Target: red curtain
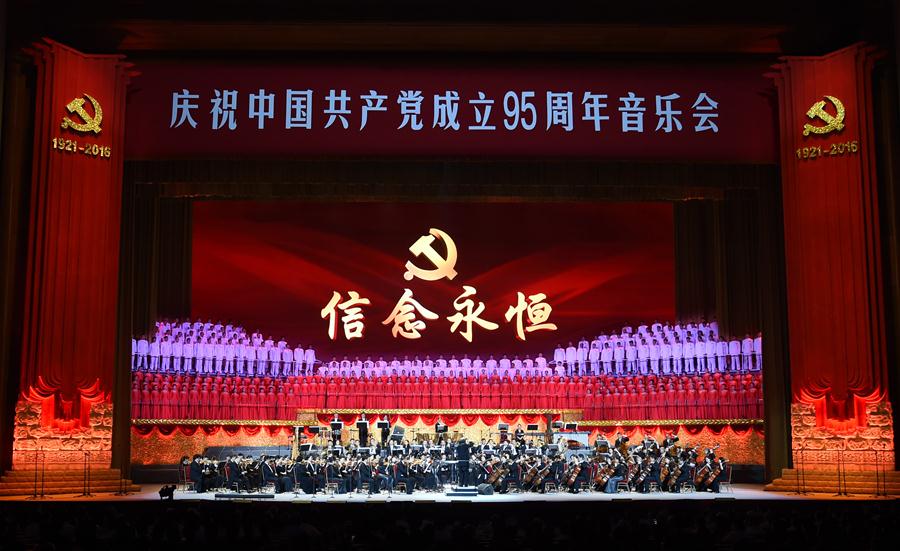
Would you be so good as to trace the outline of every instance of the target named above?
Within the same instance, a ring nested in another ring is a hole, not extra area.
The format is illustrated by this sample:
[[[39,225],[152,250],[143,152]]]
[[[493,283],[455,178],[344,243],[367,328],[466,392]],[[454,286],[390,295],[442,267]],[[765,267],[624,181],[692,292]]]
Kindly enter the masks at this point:
[[[774,76],[779,94],[784,228],[792,393],[795,401],[815,404],[820,425],[828,422],[861,424],[865,423],[865,402],[884,399],[886,376],[882,284],[870,83],[875,56],[872,49],[858,44],[822,57],[786,57]],[[836,103],[822,94],[837,98],[844,108],[843,128],[826,134],[811,132],[804,136],[804,124],[821,127],[827,123],[824,117],[812,119],[806,113],[820,100],[829,118],[839,117]]]
[[[39,385],[59,393],[62,400],[71,401],[88,389],[98,387],[107,396],[111,391],[116,358],[118,268],[126,86],[129,78],[129,64],[123,63],[121,56],[86,55],[46,39],[30,50],[37,68],[37,88],[31,204],[23,329],[22,364],[20,387],[24,394]],[[61,127],[65,116],[79,125],[89,121],[66,108],[73,100],[82,102],[88,118],[100,122],[100,132],[81,132]],[[94,145],[111,148],[109,158],[83,153]],[[85,93],[99,101],[102,117]],[[59,149],[60,144],[74,144],[69,151]]]

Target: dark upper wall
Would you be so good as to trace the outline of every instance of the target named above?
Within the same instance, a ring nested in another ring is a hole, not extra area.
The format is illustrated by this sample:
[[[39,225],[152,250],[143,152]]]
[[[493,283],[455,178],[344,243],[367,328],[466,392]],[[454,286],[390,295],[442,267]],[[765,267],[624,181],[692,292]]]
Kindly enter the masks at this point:
[[[653,9],[640,9],[631,4],[587,4],[579,8],[556,5],[531,9],[507,4],[464,1],[451,4],[404,1],[385,2],[249,0],[121,0],[74,13],[52,0],[17,0],[10,10],[10,43],[19,47],[41,36],[49,36],[85,51],[103,53],[119,51],[138,57],[151,52],[178,52],[319,51],[578,52],[597,54],[655,54],[742,55],[821,54],[861,40],[888,46],[893,45],[891,0],[861,0],[851,3],[829,0],[803,3],[763,0],[751,3],[730,3],[690,0],[674,3],[653,3]]]

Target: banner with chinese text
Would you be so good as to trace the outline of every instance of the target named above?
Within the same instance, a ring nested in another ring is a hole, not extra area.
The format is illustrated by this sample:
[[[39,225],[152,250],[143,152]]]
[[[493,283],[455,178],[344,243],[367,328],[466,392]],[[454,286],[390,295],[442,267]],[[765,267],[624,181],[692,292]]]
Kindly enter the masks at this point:
[[[616,159],[772,163],[777,159],[776,121],[773,84],[763,76],[765,66],[738,64],[684,64],[610,63],[599,65],[546,64],[470,65],[439,63],[430,66],[378,63],[353,65],[297,64],[232,64],[199,62],[143,63],[128,104],[127,157],[131,159],[182,158],[287,158],[323,156],[437,156],[444,157],[531,156]]]

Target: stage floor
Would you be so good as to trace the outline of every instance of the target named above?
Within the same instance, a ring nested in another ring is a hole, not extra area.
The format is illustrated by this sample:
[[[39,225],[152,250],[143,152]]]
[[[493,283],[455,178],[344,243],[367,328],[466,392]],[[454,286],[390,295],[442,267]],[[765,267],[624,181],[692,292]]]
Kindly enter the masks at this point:
[[[217,499],[214,492],[202,493],[175,491],[174,500],[191,502],[208,501],[229,501],[270,503],[274,502],[303,504],[316,503],[329,503],[372,504],[401,502],[436,503],[496,503],[563,502],[674,501],[682,500],[690,501],[739,500],[755,501],[776,500],[852,500],[893,499],[866,495],[852,496],[836,496],[832,494],[807,494],[803,495],[764,491],[763,485],[735,484],[733,490],[716,494],[708,492],[685,493],[679,494],[656,492],[647,494],[633,493],[608,494],[600,492],[583,492],[576,494],[565,492],[542,494],[530,492],[462,497],[448,496],[443,492],[415,491],[412,495],[397,492],[371,495],[355,493],[339,495],[316,494],[312,495],[287,493],[277,494],[270,498],[253,498],[245,494],[228,494],[235,497]],[[47,501],[145,501],[160,500],[158,492],[162,485],[156,484],[143,484],[140,492],[123,496],[101,494],[90,497],[67,495],[48,496]],[[25,497],[2,497],[0,501],[24,501]]]

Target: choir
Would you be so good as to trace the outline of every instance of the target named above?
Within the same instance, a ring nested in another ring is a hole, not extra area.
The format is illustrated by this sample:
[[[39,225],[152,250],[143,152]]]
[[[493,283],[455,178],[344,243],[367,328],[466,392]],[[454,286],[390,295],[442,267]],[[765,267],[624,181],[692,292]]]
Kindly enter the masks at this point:
[[[160,321],[153,342],[137,339],[133,358],[132,417],[142,419],[294,420],[297,409],[434,409],[527,409],[547,411],[582,408],[585,419],[610,420],[689,419],[756,419],[762,416],[761,340],[749,338],[749,343],[719,341],[715,323],[638,326],[637,332],[626,326],[622,331],[556,350],[549,364],[543,358],[471,360],[464,358],[414,360],[318,362],[313,348],[289,347],[283,338],[279,343],[256,332],[248,335],[241,327],[223,323]],[[685,351],[693,342],[711,345],[712,355],[687,361]],[[683,341],[676,360],[672,351]]]

